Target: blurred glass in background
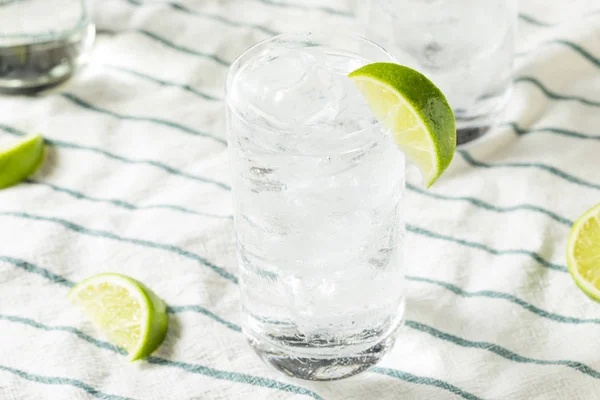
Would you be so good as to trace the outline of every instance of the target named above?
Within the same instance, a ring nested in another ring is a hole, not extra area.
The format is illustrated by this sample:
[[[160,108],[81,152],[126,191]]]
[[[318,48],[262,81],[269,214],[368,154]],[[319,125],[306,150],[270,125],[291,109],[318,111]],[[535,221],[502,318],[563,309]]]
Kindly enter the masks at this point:
[[[30,93],[56,85],[71,77],[78,67],[86,61],[86,57],[90,50],[95,36],[95,29],[89,18],[86,8],[85,0],[0,0],[0,93]]]
[[[366,17],[367,25],[367,36],[390,51],[400,63],[413,68],[425,74],[443,91],[454,110],[457,124],[457,144],[464,144],[481,136],[487,132],[508,99],[512,76],[514,52],[514,42],[517,13],[517,0],[371,0]]]

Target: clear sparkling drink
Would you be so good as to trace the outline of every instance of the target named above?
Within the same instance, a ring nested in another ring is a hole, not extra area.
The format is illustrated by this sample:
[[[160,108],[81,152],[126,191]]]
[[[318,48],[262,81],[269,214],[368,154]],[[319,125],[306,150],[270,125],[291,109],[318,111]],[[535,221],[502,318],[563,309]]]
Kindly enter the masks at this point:
[[[229,151],[231,161],[243,323],[243,329],[252,346],[265,361],[295,377],[316,380],[338,379],[358,373],[379,361],[392,345],[404,311],[402,243],[404,232],[401,203],[404,191],[404,157],[385,128],[374,118],[362,96],[347,76],[349,72],[371,62],[394,60],[382,48],[358,37],[285,34],[260,43],[243,53],[230,68],[226,89]]]

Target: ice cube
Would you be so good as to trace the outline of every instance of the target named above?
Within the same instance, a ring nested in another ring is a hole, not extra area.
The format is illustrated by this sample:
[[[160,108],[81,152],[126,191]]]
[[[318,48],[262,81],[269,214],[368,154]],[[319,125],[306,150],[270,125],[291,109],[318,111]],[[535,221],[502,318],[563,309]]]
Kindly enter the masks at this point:
[[[239,95],[239,103],[251,107],[253,112],[277,126],[283,124],[293,127],[310,125],[323,120],[333,120],[337,114],[339,90],[335,90],[337,77],[326,67],[324,54],[315,49],[296,49],[279,47],[266,50],[249,63],[238,79]]]

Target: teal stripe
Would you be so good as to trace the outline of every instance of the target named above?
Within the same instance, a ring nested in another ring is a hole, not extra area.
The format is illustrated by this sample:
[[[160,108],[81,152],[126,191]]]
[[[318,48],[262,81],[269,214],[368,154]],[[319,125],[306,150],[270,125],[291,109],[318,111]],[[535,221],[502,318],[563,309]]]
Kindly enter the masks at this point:
[[[0,256],[0,261],[6,262],[11,264],[16,267],[24,270],[30,273],[36,274],[41,276],[49,280],[54,283],[65,286],[69,287],[73,287],[75,284],[71,281],[44,268],[35,265],[27,261],[11,257],[5,256]]]
[[[600,319],[587,319],[571,317],[549,312],[541,309],[515,296],[506,293],[486,290],[485,291],[469,292],[462,289],[450,283],[417,276],[406,276],[408,280],[435,285],[443,288],[461,297],[468,298],[475,297],[505,300],[517,305],[536,315],[559,323],[576,324],[600,324]]]
[[[24,260],[6,256],[0,256],[0,261],[8,263],[18,268],[34,274],[39,275],[47,279],[53,283],[68,287],[69,288],[74,287],[76,283],[60,275],[54,273],[45,268],[40,267]],[[175,306],[169,307],[168,311],[174,314],[184,312],[195,312],[200,313],[218,322],[235,331],[241,332],[241,328],[235,324],[225,320],[201,306],[195,305],[188,305],[184,306]],[[0,319],[12,320],[18,317],[2,317],[0,314]]]
[[[25,181],[25,183],[47,187],[57,192],[64,193],[74,198],[91,202],[111,204],[118,207],[132,211],[156,209],[165,209],[198,216],[222,219],[232,219],[232,216],[224,215],[220,215],[198,212],[181,206],[166,204],[162,204],[139,206],[117,199],[107,199],[92,197],[76,191],[46,182],[45,182],[30,179]]]
[[[170,121],[157,118],[133,116],[120,114],[95,106],[72,94],[68,93],[62,93],[61,96],[62,96],[75,104],[89,110],[93,111],[122,120],[139,121],[152,123],[175,129],[187,133],[198,136],[209,138],[222,144],[227,145],[226,140],[208,133],[202,132],[188,127],[175,122]]]
[[[241,373],[218,370],[208,367],[196,364],[184,363],[165,359],[153,356],[146,359],[148,363],[178,368],[191,373],[203,375],[216,379],[246,384],[260,387],[264,387],[311,397],[317,400],[325,400],[314,392],[301,387],[276,381],[271,379]],[[47,331],[63,331],[75,334],[81,339],[100,348],[112,351],[123,355],[125,352],[109,343],[95,339],[74,328],[61,326],[50,326],[44,325],[32,320],[19,317],[11,317],[8,321],[24,324],[29,326]]]
[[[514,249],[500,250],[492,248],[482,244],[439,234],[424,229],[413,225],[407,224],[407,229],[409,232],[430,238],[456,243],[468,247],[482,250],[490,254],[501,256],[508,255],[526,255],[533,259],[543,266],[547,268],[563,272],[568,272],[567,268],[562,265],[552,263],[546,260],[536,253],[531,251],[520,249]]]
[[[528,252],[524,250],[507,250],[503,251],[492,249],[486,246],[476,243],[469,242],[444,236],[423,230],[419,228],[415,227],[411,227],[414,233],[425,235],[433,235],[429,237],[445,240],[452,241],[466,246],[478,248],[482,250],[486,251],[492,254],[502,255],[509,254],[525,254],[529,255],[535,259],[543,265],[550,268],[559,270],[566,271],[566,267],[550,263],[542,258],[538,255],[536,253]]]
[[[494,299],[500,299],[508,301],[520,306],[529,311],[541,317],[561,323],[582,324],[600,324],[600,319],[585,319],[565,316],[543,310],[521,299],[509,294],[501,292],[489,291],[468,292],[450,283],[427,278],[408,275],[407,279],[413,281],[435,285],[443,288],[461,297],[467,298],[474,297],[484,297]],[[43,277],[54,283],[69,287],[75,286],[74,282],[62,276],[23,260],[5,256],[0,256],[0,260],[11,264],[30,273],[34,273]],[[231,322],[224,320],[213,313],[200,306],[192,305],[187,306],[178,306],[170,307],[170,313],[189,312],[187,311],[197,312],[205,315],[235,331],[241,331],[239,326]]]
[[[0,261],[8,263],[18,268],[34,274],[40,275],[53,283],[68,287],[76,286],[74,282],[60,275],[54,273],[45,268],[40,267],[29,262],[11,257],[5,256],[0,256]],[[240,332],[241,328],[237,325],[231,322],[225,320],[203,307],[196,305],[188,305],[184,306],[172,306],[167,309],[172,314],[184,312],[195,312],[200,313],[214,320],[235,331]],[[10,317],[0,315],[0,319],[13,320],[19,317]],[[73,333],[77,333],[62,327],[61,330],[66,330]],[[40,329],[42,329],[41,326],[34,326]]]
[[[411,184],[407,184],[407,188],[412,191],[428,197],[440,200],[449,201],[467,202],[479,208],[499,213],[505,213],[519,211],[533,211],[545,215],[562,224],[569,227],[573,224],[573,221],[560,216],[550,211],[537,206],[526,204],[521,204],[509,207],[502,207],[491,204],[479,199],[471,197],[449,196],[435,193],[429,190],[425,190]]]
[[[533,168],[546,171],[569,182],[580,186],[598,190],[600,190],[600,185],[588,182],[562,171],[557,168],[540,163],[503,163],[491,164],[475,160],[470,154],[463,150],[461,151],[457,151],[463,158],[468,163],[473,166],[490,169],[499,168]]]
[[[47,385],[53,385],[70,386],[75,387],[84,391],[96,398],[107,400],[135,400],[131,398],[113,395],[102,392],[87,384],[79,380],[59,377],[45,376],[30,373],[17,369],[1,365],[0,366],[0,370],[6,371],[18,376],[23,379],[34,382]]]
[[[557,365],[566,366],[596,379],[600,379],[600,373],[594,369],[583,363],[569,360],[556,360],[554,361],[538,359],[522,356],[496,344],[485,342],[472,341],[446,333],[424,324],[414,321],[407,320],[406,325],[418,331],[423,332],[442,340],[453,343],[461,347],[485,350],[511,361],[519,363],[542,365]]]
[[[0,256],[0,261],[5,262],[31,273],[39,275],[47,279],[53,283],[72,288],[76,283],[60,275],[54,273],[45,268],[40,267],[29,262],[11,257],[5,256]],[[168,311],[172,314],[191,311],[203,314],[235,331],[241,331],[241,328],[235,324],[225,320],[201,306],[195,305],[189,305],[185,306],[175,306],[169,307]],[[0,315],[0,319],[13,320],[19,317],[10,317]],[[73,333],[77,333],[62,327],[61,330],[66,330]],[[40,326],[34,326],[40,329],[42,329]]]
[[[123,354],[125,352],[109,343],[103,342],[93,338],[74,328],[61,326],[57,327],[48,327],[31,320],[19,317],[10,317],[0,315],[0,319],[5,319],[14,322],[25,324],[39,329],[50,330],[59,330],[72,333],[84,340],[97,346],[103,348]],[[400,371],[392,369],[380,369],[379,373],[383,373],[399,379],[406,380],[410,382],[438,387],[457,393],[463,393],[468,394],[453,386],[438,380],[429,380],[432,378],[422,378]],[[200,306],[190,305],[192,306],[177,306],[169,307],[169,312],[174,314],[177,313],[191,311],[200,313],[220,323],[237,332],[241,332],[241,328],[235,324],[225,320],[213,313]],[[189,364],[180,363],[179,367],[190,372],[189,368],[199,367],[201,369],[196,373],[201,373],[208,367],[196,366]],[[174,362],[162,359],[159,363],[164,363],[164,366]],[[377,372],[373,368],[371,372]],[[385,370],[387,372],[380,372]]]
[[[561,39],[557,39],[559,40],[554,40],[542,43],[542,45],[555,44],[560,44],[568,47],[578,53],[589,61],[597,67],[600,67],[600,58],[596,57],[579,45],[573,42]]]
[[[195,50],[190,49],[176,44],[167,39],[160,36],[152,32],[145,30],[135,30],[139,33],[168,47],[183,53],[200,57],[212,60],[223,66],[227,67],[231,64],[227,61],[222,59],[216,55]]]
[[[105,199],[92,197],[76,191],[58,186],[47,182],[36,181],[31,179],[24,182],[48,187],[55,191],[67,194],[77,199],[85,200],[94,202],[111,204],[131,211],[154,209],[166,209],[204,217],[226,219],[232,219],[231,215],[220,215],[203,213],[195,211],[179,206],[167,204],[163,204],[143,206],[139,206],[117,199]],[[485,210],[502,213],[525,210],[538,212],[548,216],[560,223],[570,227],[573,222],[539,207],[530,205],[520,205],[512,207],[498,207],[475,198],[469,197],[457,197],[445,196],[421,189],[408,183],[407,185],[408,189],[422,195],[436,199],[448,201],[465,201]]]
[[[220,101],[221,99],[209,94],[200,91],[190,86],[177,83],[161,79],[129,69],[123,67],[111,65],[104,65],[105,67],[135,76],[165,86],[177,87],[200,97],[206,100],[215,101]],[[558,94],[551,91],[543,85],[540,81],[533,77],[529,76],[522,76],[517,78],[512,82],[517,83],[531,83],[541,90],[548,98],[555,100],[575,101],[587,105],[598,107],[600,107],[600,102],[598,102],[575,96],[570,96]]]
[[[381,367],[373,367],[368,371],[388,376],[408,382],[420,385],[424,385],[436,387],[454,394],[468,400],[483,400],[482,398],[461,389],[444,381],[427,377],[422,377],[394,369]]]
[[[354,16],[351,12],[342,10],[335,9],[328,7],[311,7],[296,3],[283,2],[271,0],[253,0],[262,3],[266,5],[290,9],[295,9],[307,11],[316,10],[321,11],[328,14],[346,17],[352,17]]]
[[[117,66],[109,65],[104,65],[105,67],[125,73],[136,77],[154,82],[164,86],[176,87],[186,91],[197,96],[206,100],[213,101],[221,101],[222,99],[203,92],[190,86],[191,85],[185,85],[160,79],[129,69]]]
[[[542,213],[563,224],[571,226],[572,221],[536,206],[524,204],[511,207],[497,207],[478,199],[466,197],[454,197],[437,195],[428,191],[423,191],[412,185],[408,185],[409,189],[427,196],[444,200],[448,200],[467,201],[478,207],[498,212],[507,212],[516,211],[521,209],[534,211]],[[190,175],[183,172],[154,161],[148,160],[132,160],[95,148],[85,146],[75,145],[70,143],[46,139],[49,144],[53,146],[91,151],[126,163],[151,165],[172,174],[203,182],[207,182],[205,178]],[[24,132],[18,131],[11,127],[0,125],[0,129],[19,136],[23,136]],[[525,134],[533,131],[525,131],[513,123],[510,125],[520,134]],[[164,205],[167,207],[175,209],[177,206]],[[227,216],[224,218],[231,218]]]
[[[519,13],[518,16],[520,19],[533,25],[535,25],[541,27],[552,27],[557,25],[553,24],[552,24],[540,21],[531,16],[524,13]]]
[[[595,56],[576,43],[567,40],[561,39],[554,40],[543,42],[537,45],[535,49],[529,51],[521,52],[514,54],[518,57],[526,56],[534,52],[536,52],[539,47],[546,45],[557,44],[562,45],[568,47],[579,54],[590,62],[595,66],[600,68],[600,59]]]
[[[46,144],[55,147],[79,150],[87,151],[107,157],[114,160],[129,164],[133,164],[146,165],[158,168],[168,173],[200,182],[213,184],[227,190],[231,190],[229,186],[213,180],[199,176],[190,174],[153,160],[138,160],[125,157],[91,146],[86,146],[59,140],[45,138]],[[6,125],[0,124],[0,129],[10,134],[21,137],[27,134],[26,133]]]
[[[517,78],[512,82],[518,83],[522,83],[524,82],[532,84],[542,91],[545,96],[549,98],[554,100],[575,101],[585,105],[596,107],[600,107],[600,102],[598,102],[575,96],[568,96],[555,93],[551,91],[543,85],[540,81],[533,77],[529,76],[521,76]]]
[[[212,263],[200,256],[196,254],[175,246],[166,244],[128,237],[119,236],[110,232],[85,228],[69,221],[57,218],[40,216],[19,212],[0,212],[0,216],[6,216],[27,219],[37,221],[42,221],[56,223],[70,230],[86,235],[94,237],[99,237],[113,240],[124,243],[128,243],[143,247],[162,250],[196,261],[212,270],[224,278],[236,284],[239,282],[235,276],[224,269]]]
[[[515,122],[509,122],[503,125],[509,126],[520,136],[532,133],[546,132],[551,133],[557,134],[563,136],[576,138],[580,139],[589,140],[600,141],[600,136],[591,135],[569,130],[549,127],[533,129],[526,129],[519,127]]]
[[[257,24],[245,23],[231,20],[219,15],[202,12],[190,9],[178,3],[170,2],[169,5],[173,8],[177,10],[191,15],[204,17],[218,21],[230,26],[235,27],[239,27],[255,29],[260,31],[268,35],[274,36],[280,33],[269,28]]]
[[[421,385],[434,386],[451,392],[469,400],[480,400],[480,398],[475,396],[439,379],[427,378],[414,375],[404,372],[389,368],[373,367],[369,371],[386,375],[409,382]],[[197,366],[191,364],[179,362],[174,362],[154,357],[149,357],[148,362],[154,364],[175,366],[188,372],[204,374],[203,370],[207,367]],[[218,371],[223,373],[218,376],[210,375],[218,379],[234,380],[237,382],[248,383],[245,374],[237,374],[238,376],[231,376],[231,372]],[[275,388],[280,390],[291,391],[284,387],[283,388],[281,383],[272,381],[267,383],[264,387]],[[270,386],[275,382],[278,386],[276,387]],[[309,393],[300,393],[309,395]]]
[[[179,3],[173,2],[166,2],[163,4],[167,4],[172,8],[185,13],[191,15],[202,17],[217,21],[233,27],[239,27],[250,28],[258,30],[269,35],[277,35],[278,33],[266,27],[260,25],[247,23],[236,21],[231,20],[219,15],[193,10],[190,9]],[[143,5],[143,2],[136,0],[126,0],[131,4],[137,6]]]
[[[24,136],[28,133],[19,130],[13,127],[7,126],[9,125],[0,124],[0,129],[1,129],[7,133],[17,136],[22,137],[20,136]]]
[[[148,363],[153,364],[177,368],[190,373],[199,374],[209,376],[215,379],[230,381],[278,390],[311,397],[318,400],[324,400],[321,396],[307,389],[297,386],[280,382],[270,379],[251,375],[243,373],[238,373],[218,370],[200,365],[164,359],[159,357],[151,356],[146,359]]]
[[[505,293],[489,291],[475,292],[467,292],[455,286],[445,282],[431,280],[414,276],[412,276],[407,279],[423,282],[435,284],[453,292],[462,297],[486,297],[506,300],[518,305],[539,316],[553,320],[558,322],[579,324],[592,323],[596,323],[600,324],[600,320],[590,319],[582,319],[564,316],[545,311],[526,302],[514,296]],[[25,261],[0,256],[0,260],[10,262],[30,272],[36,273],[45,277],[56,283],[73,286],[74,283],[59,275],[54,274],[45,269],[33,265]],[[215,315],[199,306],[181,306],[172,308],[173,312],[195,311],[203,313],[208,316]],[[239,330],[239,326],[223,320],[215,319],[219,322],[235,330]]]
[[[600,320],[588,320],[562,316],[557,314],[549,313],[527,303],[522,300],[510,295],[503,293],[489,291],[475,292],[467,292],[455,286],[448,283],[420,277],[411,276],[407,276],[408,280],[432,284],[442,287],[462,297],[487,297],[497,299],[504,299],[521,306],[526,309],[542,317],[556,321],[556,322],[578,324],[590,323],[599,324]],[[34,321],[19,317],[12,316],[0,315],[1,319],[28,325],[39,329],[50,330],[59,330],[72,333],[83,339],[100,347],[124,354],[125,352],[109,343],[99,341],[86,335],[74,328],[70,327],[61,326],[49,328]],[[169,312],[173,314],[183,312],[191,311],[200,313],[212,319],[237,332],[241,331],[239,326],[223,319],[211,312],[200,306],[190,305],[192,306],[175,306],[169,308]],[[393,373],[403,374],[400,370]],[[56,283],[55,279],[47,278]]]
[[[40,329],[51,330],[61,330],[75,334],[81,338],[100,347],[119,352],[123,355],[123,351],[108,343],[102,342],[92,338],[73,328],[67,327],[46,327],[34,321],[28,320],[24,318],[0,315],[0,319],[21,323]],[[443,287],[455,293],[465,297],[477,296],[507,299],[508,294],[500,293],[501,296],[496,296],[497,292],[487,292],[469,293],[462,290],[453,285],[447,283],[419,277],[407,276],[409,280],[435,284]],[[176,313],[190,311],[198,312],[203,314],[237,332],[241,330],[239,326],[223,319],[202,307],[198,306],[178,306],[169,308],[169,313]],[[445,382],[436,380],[433,382],[427,380],[428,378],[421,382],[414,381],[414,378],[422,378],[396,370],[391,369],[375,368],[370,371],[381,373],[411,382],[425,384],[440,387],[439,385],[448,385]],[[556,321],[566,323],[598,323],[598,320],[580,320],[573,318],[560,316],[542,311],[542,313],[537,314]],[[583,364],[576,362],[569,362],[565,361],[560,364],[568,365],[564,363],[573,363],[577,370],[588,371],[581,367]],[[527,303],[513,297],[512,300],[516,299],[515,304],[522,305]],[[445,390],[461,390],[451,385],[450,384]],[[407,325],[413,327],[419,322],[408,321]],[[466,339],[455,337],[461,343],[467,343]],[[425,332],[431,334],[432,331],[426,330]],[[477,348],[487,348],[478,345]],[[470,395],[464,391],[463,395]],[[530,305],[534,310],[538,309]]]
[[[53,283],[68,287],[76,286],[74,282],[60,275],[54,273],[45,268],[40,267],[29,262],[11,257],[5,256],[0,256],[0,261],[5,262],[31,273],[39,275],[47,279]],[[214,320],[235,331],[240,332],[241,328],[237,325],[231,322],[225,320],[205,308],[198,305],[187,305],[185,306],[172,306],[168,308],[169,313],[193,312],[200,313]],[[19,317],[9,317],[0,315],[0,319],[13,320]],[[76,333],[66,328],[61,328],[61,330],[65,330]],[[39,326],[34,326],[38,328],[43,329]]]
[[[74,197],[93,201],[110,203],[127,209],[133,210],[145,208],[169,208],[183,212],[196,213],[185,209],[179,210],[177,206],[163,205],[150,206],[142,207],[138,207],[120,200],[108,200],[92,198],[77,192],[72,191],[68,189],[59,188],[54,185],[46,183],[38,183],[50,187],[61,192],[66,192]],[[477,199],[471,198],[454,198],[438,195],[424,191],[409,184],[408,188],[414,191],[434,198],[446,200],[457,200],[461,201],[466,200],[474,204],[491,211],[496,211],[503,212],[512,211],[520,209],[519,207],[515,207],[502,209],[492,206]],[[553,215],[545,210],[538,209],[533,206],[530,208],[525,208],[525,206],[519,206],[523,209],[535,210],[551,216]],[[412,227],[414,233],[422,234],[426,231],[420,228]],[[474,246],[483,246],[476,243],[469,243],[470,247]],[[492,254],[498,254],[499,250],[491,249],[487,248],[487,250],[497,252]],[[573,224],[569,221],[565,221],[565,225],[569,226]],[[454,239],[460,241],[461,244],[465,244],[466,241],[461,241],[458,239]],[[558,221],[561,222],[560,217],[556,217]],[[224,216],[221,218],[232,218]],[[508,252],[512,252],[514,250],[507,250]],[[429,234],[434,234],[430,232],[426,232]],[[213,216],[217,218],[221,216]],[[439,239],[441,237],[435,237]]]
[[[185,312],[193,312],[200,313],[208,317],[237,332],[241,332],[241,327],[220,317],[201,306],[197,305],[188,305],[184,306],[169,306],[168,312],[174,314]]]
[[[190,9],[179,3],[173,2],[163,2],[168,5],[174,9],[185,13],[191,15],[202,17],[214,20],[233,27],[238,27],[255,29],[263,32],[269,35],[275,35],[279,34],[279,33],[268,28],[260,25],[231,20],[219,15],[193,10]],[[136,0],[126,0],[131,4],[137,6],[143,5],[143,2]]]
[[[50,332],[53,331],[60,331],[70,333],[75,335],[81,339],[100,348],[108,350],[123,355],[127,355],[126,351],[110,343],[99,340],[92,337],[73,327],[67,326],[48,326],[26,318],[15,316],[0,314],[0,320],[4,320],[29,326],[38,329]]]

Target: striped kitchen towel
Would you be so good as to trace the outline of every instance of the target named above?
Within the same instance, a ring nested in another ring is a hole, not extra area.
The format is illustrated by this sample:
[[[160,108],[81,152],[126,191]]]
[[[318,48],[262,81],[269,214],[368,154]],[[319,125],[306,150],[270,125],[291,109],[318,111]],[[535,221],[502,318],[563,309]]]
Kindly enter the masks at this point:
[[[34,177],[23,184],[0,191],[0,399],[317,399],[338,400],[429,399],[586,400],[600,398],[600,306],[587,299],[574,285],[565,267],[565,244],[572,221],[600,199],[600,6],[596,1],[523,1],[520,8],[517,65],[514,89],[503,124],[482,140],[459,152],[446,176],[431,190],[408,185],[408,320],[392,353],[376,368],[349,380],[327,383],[291,380],[264,365],[248,347],[239,328],[238,295],[231,214],[231,198],[223,112],[223,85],[227,67],[246,47],[279,32],[314,28],[355,29],[348,0],[212,0],[182,1],[99,0],[91,6],[99,32],[88,67],[65,86],[42,97],[0,97],[0,140],[43,131],[49,147],[48,161]],[[124,272],[148,284],[170,304],[170,330],[164,345],[146,361],[129,364],[123,354],[90,326],[64,298],[70,287],[87,276],[106,271]]]

